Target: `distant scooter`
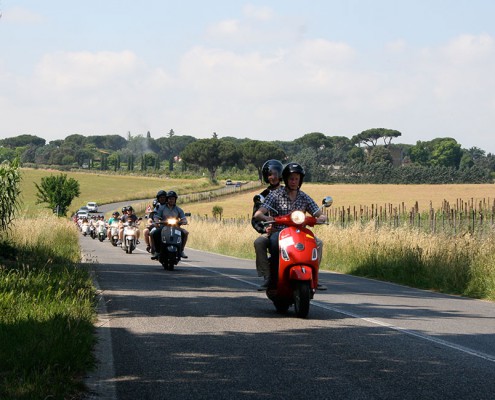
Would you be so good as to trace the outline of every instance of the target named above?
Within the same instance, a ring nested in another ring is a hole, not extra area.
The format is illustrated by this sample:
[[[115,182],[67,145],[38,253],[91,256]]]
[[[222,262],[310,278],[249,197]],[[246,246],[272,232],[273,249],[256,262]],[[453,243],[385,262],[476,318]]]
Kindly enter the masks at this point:
[[[267,224],[277,224],[287,226],[279,233],[279,249],[278,274],[266,290],[267,296],[273,303],[277,311],[281,313],[286,313],[293,303],[296,315],[301,318],[307,318],[311,302],[317,289],[319,268],[317,246],[315,236],[306,226],[312,227],[318,223],[316,217],[306,215],[301,211],[293,211],[292,213],[282,216],[274,216],[274,221],[264,223]],[[329,195],[323,199],[323,207],[330,207],[334,200]]]
[[[83,236],[87,236],[90,232],[90,227],[89,223],[85,222],[84,221],[81,225],[81,232]]]
[[[119,225],[116,221],[109,226],[110,232],[110,241],[113,246],[117,246],[117,243],[119,239],[118,233],[119,235]]]
[[[97,234],[98,238],[100,242],[103,242],[105,239],[107,235],[106,228],[104,224],[100,224],[98,225]]]
[[[137,245],[137,235],[138,227],[135,222],[125,222],[124,227],[122,244],[122,248],[127,254],[131,254],[135,249]],[[138,222],[139,221],[143,218],[139,218]]]
[[[89,228],[89,234],[92,239],[95,239],[97,236],[96,228],[92,223]]]

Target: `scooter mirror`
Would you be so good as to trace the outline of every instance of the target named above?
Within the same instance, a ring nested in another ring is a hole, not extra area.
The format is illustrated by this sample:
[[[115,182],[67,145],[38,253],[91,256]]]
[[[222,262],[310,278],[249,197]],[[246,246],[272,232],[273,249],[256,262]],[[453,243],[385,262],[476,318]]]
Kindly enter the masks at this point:
[[[330,207],[333,203],[333,198],[331,196],[327,196],[323,199],[322,203],[324,207]]]
[[[186,218],[187,217],[190,217],[191,215],[191,213],[185,213]]]

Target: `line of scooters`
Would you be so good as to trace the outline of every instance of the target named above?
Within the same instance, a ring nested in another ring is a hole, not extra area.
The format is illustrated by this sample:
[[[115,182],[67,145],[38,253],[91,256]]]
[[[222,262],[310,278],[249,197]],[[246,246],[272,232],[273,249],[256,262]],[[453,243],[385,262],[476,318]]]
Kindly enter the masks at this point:
[[[78,222],[81,232],[83,236],[88,236],[94,239],[98,238],[101,243],[107,238],[107,229],[110,229],[110,243],[114,246],[118,246],[120,225],[116,222],[109,225],[102,219],[100,219],[95,222],[85,221]],[[138,243],[137,235],[138,227],[136,222],[125,222],[123,225],[123,238],[121,246],[124,251],[128,254],[131,254],[135,250]],[[140,217],[138,221],[142,219]]]

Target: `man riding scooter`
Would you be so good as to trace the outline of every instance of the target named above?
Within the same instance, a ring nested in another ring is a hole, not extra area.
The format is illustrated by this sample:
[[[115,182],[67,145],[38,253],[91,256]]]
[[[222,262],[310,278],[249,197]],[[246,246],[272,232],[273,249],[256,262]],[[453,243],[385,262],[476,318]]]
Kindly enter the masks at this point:
[[[254,216],[258,221],[264,221],[268,222],[273,221],[273,217],[269,215],[269,211],[274,210],[279,216],[288,214],[295,210],[306,212],[317,218],[317,223],[322,223],[326,222],[326,216],[312,198],[299,189],[303,183],[305,172],[301,165],[294,163],[289,163],[283,169],[282,176],[285,186],[270,192]],[[278,268],[278,257],[279,249],[278,240],[280,231],[285,227],[282,225],[273,225],[272,231],[270,235],[270,242],[271,280],[270,285],[276,279]],[[322,241],[316,237],[318,252],[318,264],[321,264],[322,252]]]
[[[136,223],[140,220],[139,219],[135,213],[134,215],[134,210],[132,206],[128,205],[130,206],[123,207],[122,212],[123,214],[120,221],[119,232],[119,239],[117,243],[117,247],[118,246],[122,245],[123,236],[124,232],[124,224],[127,223]],[[137,243],[139,244],[140,231],[141,230],[137,229],[136,234]]]
[[[107,236],[110,241],[111,238],[111,229],[110,229],[113,224],[119,224],[120,220],[120,213],[117,211],[116,211],[112,213],[112,217],[110,218],[109,219],[107,223]]]
[[[174,191],[168,191],[166,194],[166,203],[164,207],[160,206],[154,216],[154,220],[165,220],[168,218],[177,218],[180,220],[180,224],[184,225],[188,223],[184,211],[175,204],[179,195]],[[164,226],[160,226],[151,234],[155,249],[155,254],[150,258],[154,260],[158,259],[161,251],[161,232]],[[182,234],[181,258],[188,258],[184,251],[189,232],[180,226],[179,228]]]

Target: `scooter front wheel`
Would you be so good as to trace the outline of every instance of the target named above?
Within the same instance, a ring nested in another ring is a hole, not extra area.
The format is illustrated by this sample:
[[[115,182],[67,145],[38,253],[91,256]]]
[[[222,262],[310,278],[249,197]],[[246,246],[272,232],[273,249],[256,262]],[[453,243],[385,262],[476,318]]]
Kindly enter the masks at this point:
[[[167,267],[166,269],[170,271],[173,271],[175,267],[176,260],[175,259],[175,255],[171,254],[169,254],[167,260]]]
[[[273,303],[278,313],[283,314],[285,314],[288,310],[290,306],[290,303],[285,300],[273,300]]]
[[[297,281],[294,288],[293,294],[294,300],[294,304],[296,315],[300,318],[306,318],[309,312],[310,300],[311,294],[310,285],[310,281]]]

